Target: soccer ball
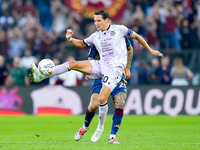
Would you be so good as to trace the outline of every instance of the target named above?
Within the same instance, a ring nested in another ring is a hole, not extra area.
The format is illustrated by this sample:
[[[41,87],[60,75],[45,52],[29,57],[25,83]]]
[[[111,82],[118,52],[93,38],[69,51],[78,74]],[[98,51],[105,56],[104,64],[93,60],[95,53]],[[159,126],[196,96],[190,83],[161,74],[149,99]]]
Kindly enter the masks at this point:
[[[53,61],[49,59],[43,59],[39,62],[38,67],[39,71],[45,76],[48,76],[52,74],[55,68],[55,65]]]

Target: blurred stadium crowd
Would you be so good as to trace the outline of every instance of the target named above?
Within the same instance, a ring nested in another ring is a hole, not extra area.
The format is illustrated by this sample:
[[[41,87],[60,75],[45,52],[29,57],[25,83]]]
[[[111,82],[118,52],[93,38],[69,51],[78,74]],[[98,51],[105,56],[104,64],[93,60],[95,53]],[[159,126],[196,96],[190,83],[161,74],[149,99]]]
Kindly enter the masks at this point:
[[[112,21],[113,24],[122,24],[136,32],[146,39],[148,43],[152,48],[160,50],[166,57],[160,59],[153,57],[136,41],[131,39],[131,43],[134,49],[134,56],[131,71],[133,76],[128,80],[129,85],[165,84],[172,85],[200,85],[200,68],[199,64],[200,56],[199,50],[200,46],[200,0],[127,0],[126,8],[121,19]],[[85,17],[74,11],[70,11],[62,0],[0,0],[0,85],[25,85],[27,86],[35,84],[29,80],[28,75],[30,72],[30,67],[32,62],[36,63],[43,58],[48,58],[53,59],[56,65],[72,59],[81,60],[87,59],[89,48],[80,49],[75,47],[65,39],[65,29],[70,28],[73,30],[75,38],[83,39],[87,37],[96,30],[93,19]],[[86,81],[81,73],[74,72],[55,77],[53,77],[40,83],[41,84],[62,84],[66,86],[90,85],[92,81]]]

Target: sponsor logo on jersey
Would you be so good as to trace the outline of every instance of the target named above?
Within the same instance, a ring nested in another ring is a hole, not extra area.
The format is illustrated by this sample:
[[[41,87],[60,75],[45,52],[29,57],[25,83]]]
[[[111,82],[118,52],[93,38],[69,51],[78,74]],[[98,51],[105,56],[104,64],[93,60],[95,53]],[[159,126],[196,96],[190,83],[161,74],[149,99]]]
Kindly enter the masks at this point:
[[[115,31],[111,31],[110,35],[113,36],[116,34]]]

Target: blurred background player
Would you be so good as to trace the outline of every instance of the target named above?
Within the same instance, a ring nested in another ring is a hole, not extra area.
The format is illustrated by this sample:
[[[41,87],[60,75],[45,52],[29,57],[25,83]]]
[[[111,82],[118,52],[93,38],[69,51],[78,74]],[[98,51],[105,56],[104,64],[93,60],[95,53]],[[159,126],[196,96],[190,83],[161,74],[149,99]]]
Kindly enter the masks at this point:
[[[6,67],[5,60],[3,56],[1,54],[0,57],[0,86],[3,85],[5,85],[8,77],[9,73],[8,69]]]
[[[171,84],[171,79],[170,75],[171,67],[169,60],[169,57],[164,57],[161,59],[161,63],[160,66],[156,68],[154,74],[152,75],[152,79],[157,81],[158,84],[166,85],[169,84],[167,85]]]
[[[20,65],[21,60],[20,57],[15,57],[13,60],[13,65],[10,70],[10,75],[8,77],[8,82],[11,86],[12,84],[17,85],[24,85],[29,86],[30,84],[29,77],[28,79],[28,74],[27,70],[26,70],[22,67]]]
[[[175,58],[173,62],[174,64],[171,70],[170,75],[172,79],[172,81],[171,85],[174,86],[188,86],[193,76],[193,74],[189,68],[185,66],[184,65],[182,59],[177,57],[178,58]]]
[[[130,70],[133,54],[133,48],[130,43],[130,41],[126,38],[125,37],[126,43],[126,45],[128,53],[127,59],[128,61],[125,72],[126,74],[126,78],[124,73],[121,80],[112,92],[111,95],[115,104],[115,111],[113,115],[113,122],[109,139],[108,143],[118,144],[119,143],[116,137],[116,135],[121,124],[121,123],[123,116],[123,111],[126,98],[127,90],[127,82],[124,78],[129,79],[130,77]],[[76,141],[80,140],[85,133],[89,128],[91,122],[95,114],[95,112],[98,108],[99,107],[98,102],[98,98],[100,91],[102,87],[102,83],[101,79],[95,79],[93,84],[91,97],[90,102],[87,108],[86,107],[85,119],[83,127],[79,129],[75,135],[75,139]],[[94,45],[92,45],[89,52],[88,57],[89,60],[93,60],[98,55],[98,51],[96,49]],[[99,136],[94,135],[91,139],[92,142],[96,142],[100,137],[102,133],[102,130],[97,130]]]

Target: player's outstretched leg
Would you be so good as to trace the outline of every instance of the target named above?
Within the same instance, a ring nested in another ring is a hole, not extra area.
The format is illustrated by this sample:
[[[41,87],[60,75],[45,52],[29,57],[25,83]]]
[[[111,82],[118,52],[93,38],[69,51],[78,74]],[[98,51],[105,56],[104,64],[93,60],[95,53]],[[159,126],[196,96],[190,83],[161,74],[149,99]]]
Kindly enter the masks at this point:
[[[84,124],[82,128],[79,129],[76,133],[74,138],[76,141],[80,140],[85,133],[89,128],[90,123],[92,120],[95,114],[95,109],[94,112],[90,112],[88,109],[89,105],[86,109],[85,118]]]
[[[52,76],[61,74],[70,70],[69,67],[69,62],[65,62],[67,63],[64,63],[60,65],[55,66],[55,70],[53,71],[52,75],[48,76],[45,76],[41,74],[41,73],[34,63],[31,64],[32,77],[34,82],[39,82],[47,78]]]

